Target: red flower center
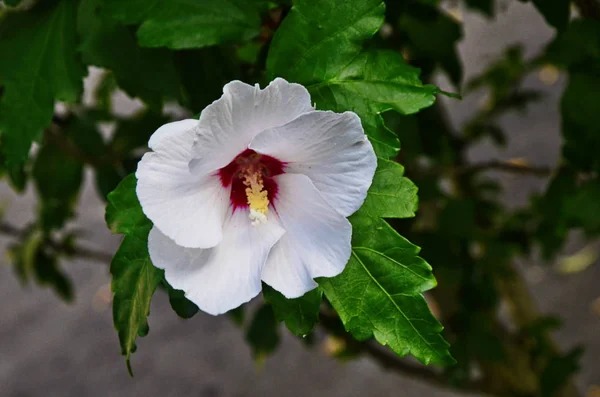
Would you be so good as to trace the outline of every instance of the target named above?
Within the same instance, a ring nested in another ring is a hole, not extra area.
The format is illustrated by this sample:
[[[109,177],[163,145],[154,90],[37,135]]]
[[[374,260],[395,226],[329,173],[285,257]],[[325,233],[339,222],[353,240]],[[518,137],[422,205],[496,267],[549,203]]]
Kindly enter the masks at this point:
[[[272,205],[277,196],[278,188],[276,183],[273,177],[284,173],[285,163],[273,157],[266,155],[262,155],[250,149],[246,149],[241,153],[230,163],[225,167],[219,170],[218,173],[223,187],[228,188],[231,184],[231,189],[230,200],[234,210],[238,208],[248,208],[251,200],[261,193],[268,201]]]

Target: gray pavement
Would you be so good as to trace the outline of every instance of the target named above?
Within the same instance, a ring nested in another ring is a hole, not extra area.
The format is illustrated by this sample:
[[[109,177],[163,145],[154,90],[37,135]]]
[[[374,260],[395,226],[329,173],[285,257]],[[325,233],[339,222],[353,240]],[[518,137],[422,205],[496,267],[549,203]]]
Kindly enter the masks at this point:
[[[9,266],[0,266],[0,397],[196,396],[201,397],[281,396],[448,396],[455,395],[380,369],[366,358],[343,364],[328,357],[319,344],[308,351],[298,340],[285,333],[280,350],[259,369],[254,364],[242,333],[226,316],[212,317],[201,313],[187,321],[179,319],[171,310],[164,294],[158,292],[151,307],[150,334],[140,340],[132,361],[136,376],[132,379],[127,375],[112,323],[108,289],[109,277],[107,264],[76,260],[63,264],[76,287],[74,304],[64,304],[51,291],[34,286],[21,286]],[[600,262],[581,273],[569,276],[560,275],[534,257],[520,261],[542,310],[562,315],[566,325],[556,334],[560,345],[566,347],[581,343],[587,346],[582,372],[576,379],[582,391],[595,384],[600,386],[600,316],[591,309],[592,302],[600,297]],[[546,100],[534,106],[526,116],[510,115],[504,118],[503,125],[510,134],[510,146],[500,150],[485,142],[469,153],[472,161],[526,157],[532,164],[553,165],[558,159],[560,147],[558,103],[562,81],[553,86],[545,86],[534,77],[526,83],[549,93]],[[460,46],[467,77],[476,74],[508,43],[525,42],[527,54],[533,54],[554,34],[530,6],[511,1],[508,8],[494,24],[472,13],[465,16],[466,38]],[[119,239],[109,233],[104,224],[103,206],[88,182],[80,201],[79,217],[75,226],[85,232],[82,240],[86,246],[110,252],[116,249]],[[31,191],[23,197],[16,196],[6,185],[0,185],[0,204],[7,207],[6,220],[17,225],[26,224],[35,206]],[[525,203],[530,192],[542,189],[545,183],[537,178],[496,174],[506,188],[505,201],[513,206]],[[475,96],[460,102],[450,101],[450,113],[455,123],[460,124],[468,118],[480,99]],[[570,251],[581,247],[581,243],[575,239]]]

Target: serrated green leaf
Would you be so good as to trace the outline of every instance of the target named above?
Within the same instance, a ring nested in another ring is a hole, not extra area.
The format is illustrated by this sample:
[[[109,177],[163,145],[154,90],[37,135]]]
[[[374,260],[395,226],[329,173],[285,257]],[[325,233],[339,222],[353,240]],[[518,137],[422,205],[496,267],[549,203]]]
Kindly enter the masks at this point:
[[[33,9],[26,12],[6,12],[0,20],[0,54],[11,54],[0,62],[0,82],[4,87],[4,93],[0,102],[0,133],[2,137],[1,151],[5,155],[8,166],[19,166],[27,157],[32,142],[40,137],[44,128],[50,125],[54,109],[54,101],[59,100],[71,103],[78,101],[82,91],[82,79],[86,71],[76,51],[76,13],[77,1],[69,0],[62,0],[51,2],[39,2]]]
[[[166,47],[177,49],[198,48],[217,44],[249,40],[258,35],[261,21],[258,13],[260,2],[252,0],[224,0],[216,2],[211,0],[198,0],[194,1],[178,0],[167,2],[156,0],[149,1],[141,0],[126,1],[109,0],[104,2],[106,6],[105,13],[113,19],[122,23],[131,24],[141,24],[137,34],[141,45],[147,47]]]
[[[351,217],[354,231],[352,256],[343,273],[335,278],[318,280],[327,297],[340,316],[346,329],[357,339],[364,340],[373,337],[383,345],[388,345],[393,351],[402,356],[410,353],[423,363],[435,363],[441,365],[448,365],[454,362],[448,351],[449,345],[440,334],[443,328],[431,313],[421,293],[435,286],[436,282],[431,272],[431,268],[424,260],[417,256],[419,249],[400,236],[383,220],[368,217],[360,212]]]
[[[265,304],[256,312],[248,329],[246,335],[246,339],[252,350],[252,354],[254,358],[259,364],[263,362],[267,356],[274,352],[279,344],[280,339],[278,330],[279,324],[270,305]]]
[[[437,88],[431,85],[423,85],[419,79],[419,70],[406,64],[400,55],[391,51],[369,51],[356,56],[352,62],[344,67],[335,78],[324,82],[308,86],[311,95],[318,108],[339,112],[350,110],[358,114],[378,156],[385,158],[393,157],[399,149],[399,142],[397,136],[385,127],[380,114],[389,110],[394,110],[402,114],[412,114],[434,103]]]
[[[266,301],[272,305],[273,312],[278,321],[283,321],[289,330],[297,336],[304,337],[312,331],[319,320],[319,312],[322,299],[322,291],[319,287],[298,298],[292,299],[288,299],[280,293],[269,286],[263,283],[263,294]]]
[[[134,32],[110,19],[105,17],[101,11],[106,4],[99,0],[82,0],[78,15],[78,28],[82,39],[80,47],[84,61],[88,64],[106,68],[112,71],[119,86],[131,97],[138,97],[152,107],[161,110],[164,99],[180,99],[181,93],[181,84],[175,67],[173,53],[164,49],[147,49],[139,47]]]
[[[110,269],[112,278],[111,287],[114,293],[113,308],[114,325],[118,333],[123,355],[125,355],[128,369],[131,374],[130,357],[136,349],[135,341],[137,336],[145,336],[149,329],[147,321],[152,296],[163,277],[163,272],[152,265],[148,253],[147,242],[148,234],[152,226],[151,222],[144,216],[135,192],[136,182],[135,175],[131,174],[124,179],[115,190],[108,197],[109,203],[106,210],[106,220],[109,227],[114,233],[124,233],[125,237],[113,259]]]
[[[354,0],[339,2],[324,0],[298,0],[281,25],[273,39],[267,62],[267,68],[270,78],[283,77],[305,85],[321,83],[332,79],[362,51],[363,41],[371,38],[384,22],[385,4],[380,0]]]
[[[55,229],[60,229],[74,214],[74,209],[82,181],[83,173],[83,165],[80,161],[69,156],[52,143],[46,143],[37,154],[32,172],[32,176],[40,201],[40,223],[45,232],[49,232]]]
[[[413,217],[417,208],[417,188],[412,181],[407,178],[403,177],[404,169],[401,165],[395,162],[378,158],[378,165],[370,188],[366,199],[361,209],[364,213],[368,213],[370,217],[403,218]]]
[[[267,61],[267,71],[271,78],[278,76],[306,85],[317,108],[339,112],[350,110],[358,114],[378,156],[385,158],[393,157],[399,149],[399,139],[384,126],[380,114],[392,109],[404,114],[409,114],[431,105],[435,99],[436,87],[423,85],[419,79],[419,70],[407,65],[399,54],[391,51],[377,51],[363,52],[363,41],[371,38],[383,23],[385,6],[380,0],[361,1],[357,0],[335,3],[324,0],[314,1],[298,1],[284,21],[274,37]]]

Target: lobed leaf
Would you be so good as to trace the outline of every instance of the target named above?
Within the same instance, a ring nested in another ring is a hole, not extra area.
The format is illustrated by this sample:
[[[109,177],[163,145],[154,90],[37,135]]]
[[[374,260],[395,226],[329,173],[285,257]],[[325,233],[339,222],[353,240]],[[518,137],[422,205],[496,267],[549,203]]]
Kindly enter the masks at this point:
[[[106,220],[112,232],[125,234],[125,237],[113,259],[110,270],[112,276],[111,287],[114,293],[113,308],[113,318],[115,327],[118,333],[123,355],[125,355],[128,368],[131,375],[130,355],[136,350],[135,340],[137,336],[146,336],[149,330],[147,319],[149,312],[151,299],[157,287],[163,278],[163,272],[152,265],[148,253],[147,242],[148,234],[152,226],[151,222],[144,216],[135,192],[136,180],[135,175],[131,174],[120,183],[116,190],[108,195],[109,203],[106,210]]]
[[[363,51],[363,41],[372,37],[383,23],[385,8],[384,3],[379,0],[361,1],[356,0],[339,3],[321,0],[316,2],[298,1],[275,35],[267,61],[267,70],[270,77],[278,76],[307,86],[318,108],[339,112],[350,110],[358,114],[378,156],[385,158],[392,158],[399,150],[399,139],[384,126],[380,114],[389,110],[395,110],[403,114],[411,114],[434,103],[437,87],[421,84],[418,69],[408,66],[399,54],[391,51]]]

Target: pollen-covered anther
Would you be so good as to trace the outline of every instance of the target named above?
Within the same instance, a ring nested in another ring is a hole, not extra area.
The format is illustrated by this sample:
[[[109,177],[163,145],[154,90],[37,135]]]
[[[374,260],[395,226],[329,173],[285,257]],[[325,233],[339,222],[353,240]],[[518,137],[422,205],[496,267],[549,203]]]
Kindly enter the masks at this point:
[[[245,173],[244,178],[244,184],[246,187],[245,191],[250,212],[249,217],[253,226],[256,226],[262,223],[266,223],[269,203],[268,195],[268,191],[265,189],[261,173],[256,171],[250,171]]]

